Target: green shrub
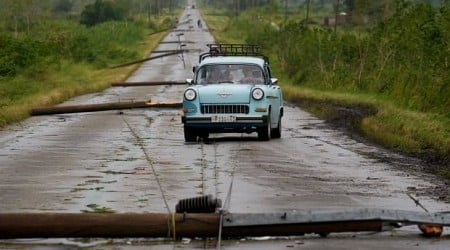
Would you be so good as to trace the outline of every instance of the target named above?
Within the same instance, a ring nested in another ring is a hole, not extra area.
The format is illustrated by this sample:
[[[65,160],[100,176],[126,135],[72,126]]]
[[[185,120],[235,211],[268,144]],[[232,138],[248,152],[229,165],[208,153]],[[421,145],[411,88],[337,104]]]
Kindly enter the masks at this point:
[[[36,63],[39,57],[45,56],[45,44],[41,41],[26,37],[24,38],[14,38],[11,36],[3,34],[0,34],[0,76],[14,76],[23,69],[28,67]]]
[[[282,26],[280,30],[273,29],[268,22],[262,23],[256,19],[247,17],[246,21],[252,28],[248,33],[246,42],[258,43],[271,50],[270,54],[276,55],[283,73],[298,84],[318,89],[336,89],[381,95],[395,100],[398,105],[420,111],[427,111],[448,114],[450,85],[449,75],[450,69],[450,3],[446,3],[439,10],[427,4],[408,4],[398,8],[396,13],[385,22],[381,22],[366,30],[361,29],[357,32],[347,29],[336,32],[332,29],[315,26],[305,26],[304,21],[290,22]],[[233,21],[230,25],[235,25],[245,22],[241,21]]]
[[[112,21],[120,21],[125,19],[125,15],[126,11],[119,5],[115,2],[106,0],[96,0],[95,3],[86,5],[85,8],[81,14],[81,18],[80,23],[89,26],[93,26],[103,22]]]

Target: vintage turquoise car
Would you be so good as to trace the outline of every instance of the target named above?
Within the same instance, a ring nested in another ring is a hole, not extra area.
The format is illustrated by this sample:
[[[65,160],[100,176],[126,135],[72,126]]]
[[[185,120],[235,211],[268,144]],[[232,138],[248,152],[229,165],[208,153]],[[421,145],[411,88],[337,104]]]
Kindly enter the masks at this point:
[[[277,79],[272,77],[268,58],[259,53],[259,46],[244,44],[208,44],[209,51],[200,55],[199,64],[194,67],[194,79],[187,79],[189,85],[184,92],[182,122],[184,126],[184,137],[186,142],[194,142],[200,138],[207,139],[210,133],[250,133],[257,132],[259,140],[268,140],[281,137],[281,123],[283,115],[283,100],[281,88],[277,84]]]

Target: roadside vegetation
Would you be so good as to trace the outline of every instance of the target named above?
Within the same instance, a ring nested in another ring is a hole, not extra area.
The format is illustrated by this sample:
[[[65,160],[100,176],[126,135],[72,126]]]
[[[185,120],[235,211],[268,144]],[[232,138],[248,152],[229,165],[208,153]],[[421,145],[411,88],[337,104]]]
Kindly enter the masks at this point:
[[[337,110],[348,110],[360,118],[355,127],[362,135],[386,147],[423,158],[442,167],[432,169],[437,173],[450,179],[450,1],[340,1],[340,6],[334,1],[259,1],[259,5],[252,1],[240,0],[240,5],[228,5],[213,1],[203,1],[202,14],[218,42],[259,44],[270,57],[276,76],[280,79],[286,99],[298,104],[325,118],[335,115]],[[329,109],[331,103],[335,108]]]
[[[140,1],[98,0],[86,1],[64,0],[51,1],[41,0],[29,1],[23,0],[0,1],[0,127],[23,120],[32,107],[56,104],[78,95],[102,90],[108,87],[110,82],[123,80],[136,66],[113,69],[108,67],[126,62],[144,58],[159,42],[176,21],[180,10],[175,3],[179,4],[183,1]]]

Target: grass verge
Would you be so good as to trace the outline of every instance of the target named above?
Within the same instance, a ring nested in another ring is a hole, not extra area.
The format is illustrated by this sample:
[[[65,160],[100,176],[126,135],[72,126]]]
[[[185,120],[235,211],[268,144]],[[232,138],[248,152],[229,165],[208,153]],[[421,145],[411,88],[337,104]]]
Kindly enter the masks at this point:
[[[125,80],[139,65],[133,65],[125,67],[113,69],[106,68],[100,69],[92,65],[85,63],[76,63],[66,60],[61,60],[59,64],[46,69],[45,73],[33,72],[26,73],[19,76],[0,79],[1,84],[10,85],[6,87],[12,89],[18,94],[14,96],[9,95],[10,100],[5,100],[0,103],[0,128],[9,124],[19,122],[29,117],[29,110],[34,107],[47,106],[57,104],[79,95],[96,92],[106,89],[110,86],[110,82]],[[148,35],[143,43],[139,44],[138,51],[142,51],[142,58],[147,57],[149,52],[155,48],[168,32],[160,32]]]
[[[322,91],[283,84],[283,90],[285,95],[285,99],[298,104],[314,114],[333,123],[333,122],[340,123],[335,125],[346,127],[383,146],[394,150],[424,159],[428,162],[437,164],[445,167],[449,167],[450,143],[450,123],[445,116],[431,113],[418,112],[400,108],[386,100],[380,99],[375,96],[367,94],[345,93]],[[445,168],[440,168],[439,175],[445,175]]]

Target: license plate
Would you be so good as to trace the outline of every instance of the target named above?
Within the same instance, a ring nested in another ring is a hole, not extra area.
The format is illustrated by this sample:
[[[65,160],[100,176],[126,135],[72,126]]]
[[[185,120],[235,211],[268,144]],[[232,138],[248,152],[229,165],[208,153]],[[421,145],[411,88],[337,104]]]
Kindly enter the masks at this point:
[[[212,116],[211,118],[211,122],[216,123],[223,123],[232,122],[236,122],[236,116]]]

